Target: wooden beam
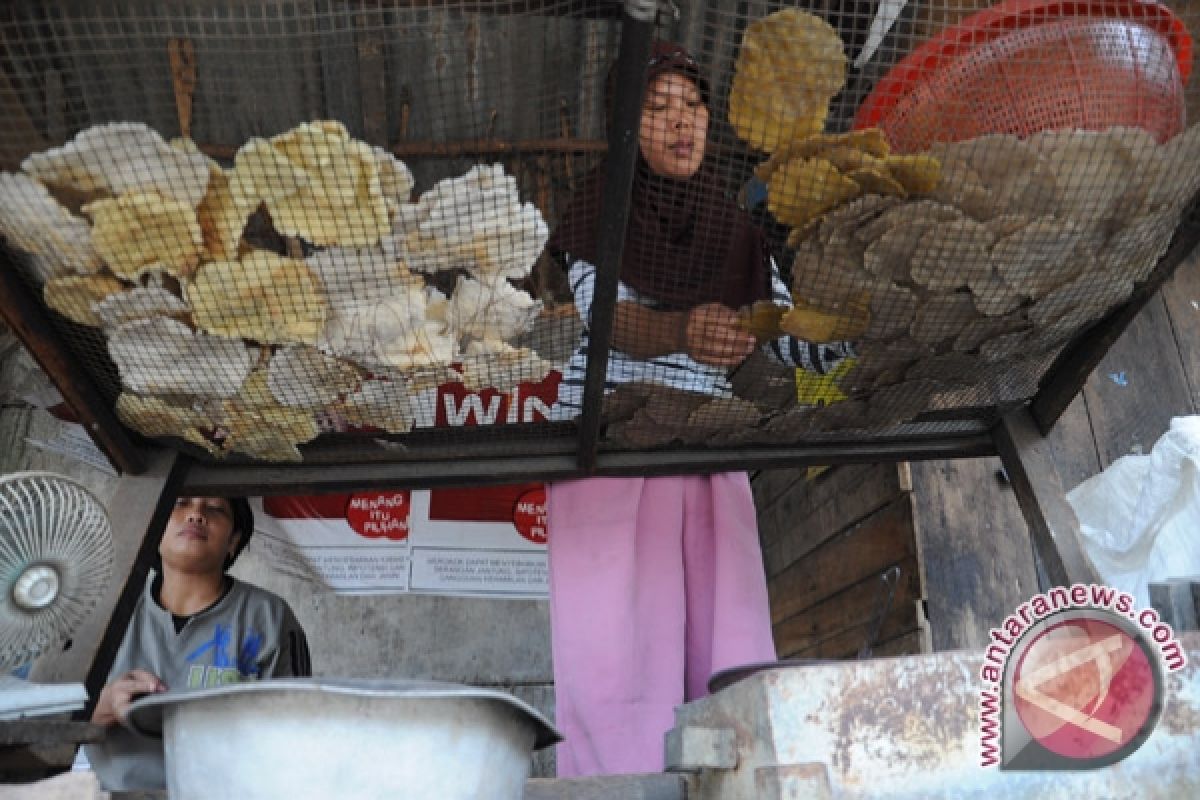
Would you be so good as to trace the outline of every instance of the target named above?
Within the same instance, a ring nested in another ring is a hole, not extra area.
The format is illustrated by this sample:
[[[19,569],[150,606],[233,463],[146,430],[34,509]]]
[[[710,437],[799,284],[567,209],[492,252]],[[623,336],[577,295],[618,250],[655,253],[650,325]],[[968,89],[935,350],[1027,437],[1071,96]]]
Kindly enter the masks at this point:
[[[840,532],[802,559],[794,563],[770,581],[769,593],[772,624],[776,626],[861,582],[866,582],[868,620],[879,586],[878,576],[893,565],[904,562],[916,554],[913,534],[913,499],[911,495],[902,495],[884,508],[858,523]]]
[[[1100,583],[1099,575],[1085,552],[1079,530],[1079,523],[1067,501],[1048,441],[1042,436],[1029,409],[1022,409],[1005,415],[994,430],[996,447],[1029,528],[1035,550],[1051,586],[1068,586],[1074,583]]]
[[[193,42],[186,38],[173,38],[168,41],[168,53],[172,76],[173,89],[181,137],[191,139],[191,129],[193,98],[197,80],[195,54]]]
[[[129,474],[139,474],[145,467],[143,456],[127,435],[108,403],[83,370],[77,357],[70,353],[43,312],[43,305],[33,294],[19,275],[18,268],[9,254],[0,247],[0,315],[9,325],[59,391],[87,432],[120,471]]]
[[[366,13],[358,13],[356,17],[356,48],[359,84],[363,121],[363,138],[370,144],[386,148],[388,143],[386,69],[383,38],[378,31],[370,29]]]
[[[984,649],[988,640],[988,630],[1040,589],[1028,525],[1009,487],[996,477],[1001,464],[995,459],[960,459],[911,464],[912,482],[915,497],[914,531],[933,649],[937,651],[960,649]]]

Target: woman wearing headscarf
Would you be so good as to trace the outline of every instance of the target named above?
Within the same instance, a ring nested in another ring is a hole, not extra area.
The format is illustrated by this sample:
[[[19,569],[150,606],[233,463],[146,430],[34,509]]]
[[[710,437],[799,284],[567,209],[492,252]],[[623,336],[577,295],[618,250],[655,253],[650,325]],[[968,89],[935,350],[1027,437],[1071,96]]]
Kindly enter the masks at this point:
[[[559,776],[660,771],[663,766],[663,736],[672,726],[674,706],[704,695],[710,674],[732,666],[775,659],[765,578],[751,488],[745,472],[707,475],[640,478],[593,478],[552,484],[548,491],[548,513],[552,632],[557,724],[566,737],[558,752]],[[732,200],[707,154],[708,87],[694,59],[679,45],[656,41],[648,67],[646,93],[639,128],[639,153],[620,275],[605,391],[631,381],[650,382],[713,396],[732,396],[728,372],[757,348],[755,337],[738,327],[736,310],[762,299],[789,306],[792,300],[775,268],[762,235]],[[604,175],[600,170],[585,180],[549,244],[569,268],[569,281],[585,327],[578,350],[565,369],[553,415],[569,419],[581,411]],[[768,353],[784,364],[824,373],[851,352],[848,345],[816,345],[786,337],[767,344]]]

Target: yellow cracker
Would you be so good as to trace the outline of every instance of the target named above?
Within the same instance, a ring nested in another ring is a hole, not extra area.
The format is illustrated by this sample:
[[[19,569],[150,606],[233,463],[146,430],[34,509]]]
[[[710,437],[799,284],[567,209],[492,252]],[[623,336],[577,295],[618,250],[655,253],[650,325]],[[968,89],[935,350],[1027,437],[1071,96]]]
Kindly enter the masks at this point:
[[[187,292],[196,324],[208,331],[228,336],[248,338],[264,343],[293,343],[314,344],[323,328],[327,313],[327,299],[319,280],[303,261],[282,257],[266,251],[255,251],[238,261],[215,261],[204,265],[197,273]]]
[[[827,149],[838,147],[846,147],[861,151],[873,157],[883,159],[890,155],[890,146],[882,130],[877,127],[841,133],[821,133],[794,144],[793,154],[802,157],[820,156]]]
[[[885,157],[884,164],[890,175],[911,194],[926,194],[935,190],[941,178],[941,162],[933,156],[925,154],[891,155]]]
[[[887,158],[890,148],[881,130],[877,128],[834,134],[819,133],[819,128],[810,135],[794,138],[781,144],[773,151],[770,159],[756,168],[755,175],[766,182],[775,171],[792,159],[819,157],[831,162],[841,170],[853,169],[877,165],[879,160]]]
[[[276,229],[284,235],[301,237],[317,245],[371,246],[391,229],[391,216],[381,183],[377,153],[364,143],[351,139],[341,123],[324,121],[303,125],[269,140],[252,140],[238,152],[231,189],[236,202],[243,206],[265,202]],[[403,179],[399,170],[390,165],[387,179],[389,188],[399,193]]]
[[[830,162],[842,172],[848,172],[860,169],[870,169],[881,172],[883,162],[878,158],[862,150],[844,145],[837,145],[825,149],[818,153],[819,157]]]
[[[112,272],[120,277],[135,281],[151,265],[177,277],[188,278],[199,261],[204,242],[195,211],[191,206],[153,191],[133,191],[117,197],[94,201],[82,209],[94,219],[92,237],[96,248]]]
[[[279,405],[268,386],[268,373],[266,367],[257,367],[249,373],[236,394],[230,401],[236,407],[242,409],[250,409],[268,407]]]
[[[846,58],[842,41],[835,29],[818,16],[796,9],[785,9],[769,15],[749,25],[743,39],[738,61],[743,70],[769,75],[773,72],[776,79],[787,79],[790,86],[823,92],[831,96],[840,91],[845,81]]]
[[[789,309],[765,300],[760,300],[748,307],[740,310],[738,316],[738,323],[740,328],[753,335],[761,342],[779,337],[781,333],[779,325],[782,317]]]
[[[757,149],[770,152],[790,142],[817,134],[824,128],[828,110],[828,98],[815,97],[803,92],[786,94],[735,78],[730,97],[729,118],[739,137]]]
[[[214,427],[212,420],[206,415],[191,407],[172,404],[156,397],[144,397],[124,391],[117,399],[116,409],[119,419],[128,427],[148,437],[178,436],[215,454],[219,451],[204,434]]]
[[[237,408],[235,403],[224,403],[222,423],[229,431],[233,439],[250,437],[257,430],[270,429],[293,442],[300,443],[308,441],[316,437],[319,432],[314,415],[310,411],[277,405],[243,409]]]
[[[850,304],[845,313],[833,313],[812,307],[798,306],[785,313],[780,321],[780,328],[783,332],[809,342],[819,343],[858,338],[865,331],[870,320],[870,314],[865,302],[860,300]]]
[[[881,169],[869,167],[848,171],[845,176],[856,183],[864,194],[875,194],[887,196],[906,197],[907,193],[902,185]]]
[[[846,56],[839,34],[819,17],[792,7],[751,23],[742,40],[730,95],[730,120],[739,137],[758,149],[770,152],[781,146],[822,130],[830,101],[846,83]]]
[[[257,460],[274,463],[297,463],[303,461],[303,457],[296,446],[299,442],[288,437],[286,433],[273,428],[258,427],[241,431],[238,436],[230,436],[222,443],[226,449],[241,453]]]
[[[213,260],[235,259],[238,255],[238,246],[247,220],[257,204],[249,205],[238,202],[231,189],[229,174],[214,162],[210,162],[210,180],[207,192],[196,211],[201,229],[207,257]]]
[[[388,208],[389,216],[393,218],[401,205],[408,203],[415,184],[411,171],[404,163],[382,148],[373,146],[380,183],[380,188]]]
[[[794,159],[773,175],[768,187],[768,208],[778,221],[786,225],[802,226],[829,210],[858,196],[860,190],[855,182],[845,177],[830,163],[821,159]]]
[[[263,460],[296,462],[303,459],[295,445],[312,440],[320,433],[315,418],[310,411],[285,407],[273,402],[254,406],[243,406],[240,395],[222,404],[220,423],[227,433],[223,447]],[[256,401],[260,399],[254,391]]]

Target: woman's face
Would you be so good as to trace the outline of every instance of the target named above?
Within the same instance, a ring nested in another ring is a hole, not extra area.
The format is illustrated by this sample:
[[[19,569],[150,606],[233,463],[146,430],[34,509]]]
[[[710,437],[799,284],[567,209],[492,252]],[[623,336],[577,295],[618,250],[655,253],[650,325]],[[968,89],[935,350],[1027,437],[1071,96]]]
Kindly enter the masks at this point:
[[[228,499],[217,497],[179,497],[176,501],[159,546],[159,552],[165,564],[184,572],[201,573],[223,572],[226,557],[231,555],[239,537],[233,530],[232,505]]]
[[[641,153],[652,171],[660,176],[677,179],[691,178],[699,168],[704,157],[709,116],[698,88],[694,82],[680,74],[671,72],[660,75],[648,86],[640,122],[639,139]]]

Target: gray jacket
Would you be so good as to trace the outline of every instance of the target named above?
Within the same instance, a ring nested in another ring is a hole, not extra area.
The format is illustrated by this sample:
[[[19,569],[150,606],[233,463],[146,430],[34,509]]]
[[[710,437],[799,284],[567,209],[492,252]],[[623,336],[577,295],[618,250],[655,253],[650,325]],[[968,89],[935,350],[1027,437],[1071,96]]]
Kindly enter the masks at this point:
[[[296,618],[284,600],[270,592],[233,579],[232,587],[215,605],[189,618],[178,634],[171,615],[154,598],[154,576],[150,577],[140,598],[109,675],[109,682],[128,670],[143,669],[159,677],[169,689],[198,688],[250,680],[312,675],[306,638]],[[114,726],[101,743],[86,746],[86,755],[104,788],[111,791],[158,789],[166,788],[162,740],[147,738],[122,726]]]

